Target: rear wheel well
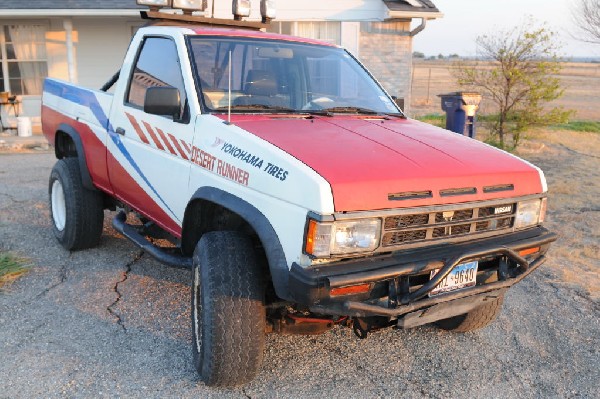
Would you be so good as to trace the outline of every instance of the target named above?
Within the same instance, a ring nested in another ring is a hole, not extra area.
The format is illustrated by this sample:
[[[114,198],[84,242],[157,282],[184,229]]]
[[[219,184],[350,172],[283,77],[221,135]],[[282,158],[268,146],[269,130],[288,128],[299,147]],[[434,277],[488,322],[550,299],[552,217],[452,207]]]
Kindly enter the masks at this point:
[[[78,157],[76,145],[74,141],[71,136],[66,133],[62,131],[57,131],[55,139],[55,156],[59,159],[70,157]]]

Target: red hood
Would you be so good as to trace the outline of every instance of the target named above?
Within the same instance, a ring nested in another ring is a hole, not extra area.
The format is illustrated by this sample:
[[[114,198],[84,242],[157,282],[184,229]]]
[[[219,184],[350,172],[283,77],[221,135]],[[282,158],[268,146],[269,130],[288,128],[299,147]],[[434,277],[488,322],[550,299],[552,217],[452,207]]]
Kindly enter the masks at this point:
[[[413,120],[395,119],[382,121],[363,117],[343,116],[303,119],[267,116],[232,116],[232,123],[275,145],[309,166],[327,180],[332,188],[335,210],[339,212],[381,209],[455,203],[511,197],[543,192],[540,176],[536,169],[524,161],[474,140]],[[408,192],[431,193],[431,197],[397,200],[389,200],[388,195]],[[441,196],[440,191],[475,187],[475,193],[468,194]],[[514,189],[507,191],[496,191],[490,187],[513,184]]]

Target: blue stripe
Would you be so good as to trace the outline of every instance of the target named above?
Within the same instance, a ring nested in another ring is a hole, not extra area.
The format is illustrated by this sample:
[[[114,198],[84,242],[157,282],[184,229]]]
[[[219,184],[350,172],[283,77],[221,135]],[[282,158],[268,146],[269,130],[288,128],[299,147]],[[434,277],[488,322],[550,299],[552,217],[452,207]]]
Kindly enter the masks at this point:
[[[121,140],[119,135],[115,134],[109,134],[109,136],[117,147],[129,162],[131,165],[138,173],[154,193],[161,201],[164,205],[171,213],[178,222],[181,222],[174,213],[162,198],[156,190],[143,173],[140,168],[137,164],[133,159],[133,158],[126,148]]]
[[[109,119],[100,105],[94,93],[88,90],[54,81],[46,78],[44,86],[44,91],[85,107],[89,108],[98,121],[100,125],[107,130],[112,130],[109,123]]]
[[[178,222],[180,221],[150,182],[133,159],[121,140],[119,135],[113,134],[113,130],[108,117],[100,105],[94,93],[88,90],[55,81],[50,79],[46,79],[44,85],[44,91],[90,109],[102,127],[109,132],[109,136],[119,150],[164,205]]]

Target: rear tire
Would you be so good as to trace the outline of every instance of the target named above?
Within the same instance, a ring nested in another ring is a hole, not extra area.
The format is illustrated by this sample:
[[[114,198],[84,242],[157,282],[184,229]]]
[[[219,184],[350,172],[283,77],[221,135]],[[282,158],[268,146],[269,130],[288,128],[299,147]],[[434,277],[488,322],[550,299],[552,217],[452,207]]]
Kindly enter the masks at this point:
[[[465,314],[437,321],[437,326],[445,330],[456,332],[467,332],[483,328],[487,326],[493,322],[501,312],[504,296],[504,292],[497,297],[498,298],[491,299],[479,307]]]
[[[103,198],[101,192],[89,190],[83,187],[78,160],[74,158],[66,158],[57,161],[51,172],[49,182],[49,205],[54,235],[64,248],[68,250],[77,250],[91,248],[98,244],[102,233],[104,215],[103,208]]]
[[[204,234],[196,247],[193,257],[192,290],[192,311],[193,357],[194,365],[206,385],[228,387],[245,384],[253,379],[261,368],[265,342],[265,328],[264,283],[251,240],[245,235],[235,232],[218,231]]]

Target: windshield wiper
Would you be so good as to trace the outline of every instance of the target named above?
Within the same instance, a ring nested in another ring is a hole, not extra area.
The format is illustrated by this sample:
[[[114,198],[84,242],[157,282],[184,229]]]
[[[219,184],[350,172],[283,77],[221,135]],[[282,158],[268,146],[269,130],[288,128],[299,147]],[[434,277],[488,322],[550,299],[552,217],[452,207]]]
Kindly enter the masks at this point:
[[[398,113],[390,113],[380,112],[370,109],[361,107],[349,106],[339,106],[335,107],[325,108],[322,110],[331,113],[344,113],[357,114],[372,115],[389,116],[393,116],[402,117],[402,114]]]
[[[286,113],[306,115],[332,116],[332,114],[325,110],[299,110],[280,106],[261,104],[248,104],[244,105],[232,105],[230,110],[254,110],[275,111],[278,113]],[[226,111],[230,108],[227,106],[223,106],[215,109],[215,111]]]
[[[323,110],[328,112],[339,113],[348,113],[369,114],[375,115],[379,114],[379,112],[366,108],[351,106],[336,106],[338,107],[334,107],[324,108]]]
[[[280,106],[276,106],[261,104],[245,104],[243,105],[231,105],[231,110],[270,110],[284,112],[296,112],[296,110],[289,108]],[[230,108],[227,106],[222,106],[215,109],[215,111],[226,111]]]

